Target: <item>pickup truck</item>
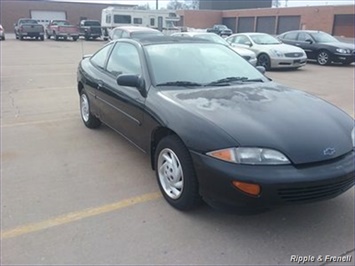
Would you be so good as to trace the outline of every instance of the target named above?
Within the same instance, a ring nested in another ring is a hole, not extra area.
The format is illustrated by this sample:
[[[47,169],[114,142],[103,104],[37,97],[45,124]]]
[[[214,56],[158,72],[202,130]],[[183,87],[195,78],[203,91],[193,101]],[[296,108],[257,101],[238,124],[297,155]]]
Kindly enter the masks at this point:
[[[82,20],[80,23],[79,29],[80,31],[79,35],[85,37],[86,40],[89,40],[90,38],[94,39],[99,38],[102,36],[102,30],[100,22],[96,20]]]
[[[36,38],[42,40],[43,42],[44,38],[44,29],[43,25],[39,24],[36,20],[32,19],[24,18],[20,18],[17,23],[14,24],[14,31],[16,38],[22,40],[26,37]]]
[[[227,27],[228,26],[222,25],[215,25],[211,28],[209,28],[208,27],[207,32],[212,32],[217,34],[221,36],[229,36],[233,33],[232,30]]]
[[[79,30],[77,26],[73,25],[71,25],[68,21],[64,20],[52,20],[48,25],[46,31],[46,35],[49,40],[53,35],[54,40],[59,40],[60,38],[66,40],[69,38],[72,38],[74,42],[75,40],[76,42],[79,37]]]

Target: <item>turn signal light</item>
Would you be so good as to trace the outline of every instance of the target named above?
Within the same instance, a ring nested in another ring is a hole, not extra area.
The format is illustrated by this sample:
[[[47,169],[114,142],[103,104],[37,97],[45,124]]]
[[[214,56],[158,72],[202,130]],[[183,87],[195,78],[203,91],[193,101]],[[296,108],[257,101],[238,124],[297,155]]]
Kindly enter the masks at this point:
[[[232,183],[235,187],[244,192],[251,195],[255,196],[259,196],[261,191],[261,189],[260,185],[256,184],[248,183],[237,181],[233,181]]]

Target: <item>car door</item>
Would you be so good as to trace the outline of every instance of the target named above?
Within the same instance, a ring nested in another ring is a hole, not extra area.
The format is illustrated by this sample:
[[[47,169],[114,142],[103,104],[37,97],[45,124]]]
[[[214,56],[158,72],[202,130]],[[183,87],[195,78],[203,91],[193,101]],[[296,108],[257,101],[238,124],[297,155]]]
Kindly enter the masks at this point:
[[[316,55],[317,48],[315,43],[311,35],[305,32],[300,32],[298,35],[296,45],[301,48],[306,52],[308,58],[310,59],[314,59]]]
[[[83,72],[81,76],[84,86],[89,98],[91,112],[100,118],[102,115],[100,102],[96,99],[100,88],[102,85],[102,80],[105,78],[106,74],[105,68],[107,59],[111,49],[112,49],[113,44],[108,44],[101,49],[97,52],[89,59],[90,63],[86,69],[86,72]]]
[[[102,79],[98,89],[97,98],[100,103],[101,114],[100,119],[105,123],[134,143],[139,147],[143,147],[144,143],[143,130],[142,131],[145,99],[140,93],[137,88],[121,86],[117,85],[117,76],[121,74],[128,74],[143,75],[142,69],[141,60],[137,47],[130,43],[120,42],[115,45],[108,59],[106,67],[106,76]]]

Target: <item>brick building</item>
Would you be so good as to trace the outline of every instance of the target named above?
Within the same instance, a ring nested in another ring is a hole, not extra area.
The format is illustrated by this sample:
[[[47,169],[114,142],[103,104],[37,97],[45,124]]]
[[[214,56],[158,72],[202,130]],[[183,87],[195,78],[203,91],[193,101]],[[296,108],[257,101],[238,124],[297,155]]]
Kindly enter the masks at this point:
[[[294,29],[312,29],[321,30],[337,36],[354,37],[354,31],[355,5],[349,5],[345,6],[317,6],[301,7],[279,8],[239,9],[229,10],[181,10],[177,12],[181,17],[180,26],[199,28],[205,28],[210,27],[214,24],[225,24],[235,32],[258,31],[273,34],[277,34]],[[105,4],[56,2],[41,0],[0,0],[0,22],[8,33],[13,30],[13,25],[20,17],[31,17],[32,12],[44,12],[61,14],[73,24],[78,24],[81,18],[101,20],[101,11],[109,5]],[[123,8],[130,8],[134,5],[114,5]],[[209,0],[209,4],[214,3]],[[243,1],[246,2],[255,2],[253,1]]]
[[[311,29],[324,31],[337,36],[354,37],[354,33],[355,5],[340,5],[338,6],[315,6],[301,7],[279,8],[271,8],[249,9],[215,11],[209,10],[181,10],[177,12],[181,17],[181,25],[194,28],[205,28],[210,27],[215,24],[225,24],[235,32],[263,32],[271,34],[279,34],[288,30],[303,29]]]
[[[221,10],[242,9],[246,9],[263,8],[267,8],[272,6],[272,0],[247,0],[249,1],[243,0],[200,0],[199,5],[200,10]]]

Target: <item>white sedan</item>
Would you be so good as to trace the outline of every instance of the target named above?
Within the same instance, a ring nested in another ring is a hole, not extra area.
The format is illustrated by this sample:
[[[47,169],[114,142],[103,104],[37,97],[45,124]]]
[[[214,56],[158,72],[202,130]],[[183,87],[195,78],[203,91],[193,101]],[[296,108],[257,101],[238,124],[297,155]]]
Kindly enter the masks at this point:
[[[212,42],[219,43],[220,43],[227,46],[231,46],[232,49],[254,66],[256,66],[257,63],[256,54],[248,49],[242,47],[232,46],[223,38],[218,35],[214,33],[204,32],[178,32],[180,33],[175,33],[170,36],[192,37],[204,39],[206,39]]]
[[[307,56],[303,49],[290,45],[285,44],[271,35],[263,33],[241,33],[232,35],[226,39],[228,43],[235,47],[241,47],[246,48],[256,53],[257,57],[257,65],[265,67],[266,71],[275,68],[291,68],[296,69],[306,65],[307,60]]]

